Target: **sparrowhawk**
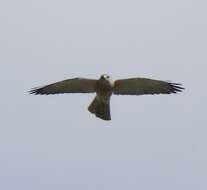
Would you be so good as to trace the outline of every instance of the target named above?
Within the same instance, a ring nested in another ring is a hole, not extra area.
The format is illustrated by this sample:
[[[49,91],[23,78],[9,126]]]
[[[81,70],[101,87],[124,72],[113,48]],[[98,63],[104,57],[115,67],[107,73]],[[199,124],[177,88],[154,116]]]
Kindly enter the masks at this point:
[[[117,80],[112,80],[110,76],[104,73],[98,80],[94,79],[82,78],[74,78],[65,80],[51,84],[41,87],[30,90],[30,94],[36,94],[44,95],[64,93],[97,93],[91,104],[89,105],[88,110],[95,115],[100,118],[104,120],[111,120],[110,107],[110,99],[112,94],[119,95],[133,95],[156,94],[168,94],[180,92],[184,89],[181,84],[168,82],[159,80],[155,80],[146,78],[132,78]]]

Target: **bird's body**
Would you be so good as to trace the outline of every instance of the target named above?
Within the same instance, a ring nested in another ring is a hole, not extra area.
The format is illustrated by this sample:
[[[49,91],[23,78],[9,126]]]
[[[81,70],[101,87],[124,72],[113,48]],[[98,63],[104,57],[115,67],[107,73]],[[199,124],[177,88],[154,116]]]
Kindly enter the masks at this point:
[[[98,117],[105,120],[111,120],[110,107],[110,99],[113,93],[114,81],[110,79],[108,75],[102,75],[100,79],[96,81],[95,88],[96,96],[88,108],[89,111],[94,114]]]
[[[95,85],[95,90],[97,97],[98,97],[102,100],[108,102],[106,101],[110,101],[110,98],[113,92],[114,82],[114,81],[108,78],[107,80],[108,75],[102,75],[102,77],[98,80],[97,81]]]
[[[95,92],[96,96],[88,108],[89,111],[94,114],[98,117],[104,120],[111,120],[110,107],[110,99],[112,94],[123,95],[132,95],[155,94],[168,94],[180,92],[185,88],[180,87],[180,84],[166,82],[164,81],[150,79],[144,78],[135,78],[116,80],[112,80],[109,75],[104,74],[97,80],[93,79],[79,78],[75,78],[62,81],[48,85],[38,88],[33,89],[29,92],[32,94],[42,94],[49,95],[47,94],[70,93],[91,93]]]

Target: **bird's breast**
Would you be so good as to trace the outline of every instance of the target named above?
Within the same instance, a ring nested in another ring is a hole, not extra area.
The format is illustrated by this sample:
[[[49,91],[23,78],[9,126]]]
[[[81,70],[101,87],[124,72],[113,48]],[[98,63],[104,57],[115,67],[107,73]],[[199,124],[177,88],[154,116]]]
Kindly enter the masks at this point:
[[[96,93],[98,97],[102,100],[106,101],[110,100],[110,98],[112,94],[113,89],[113,85],[107,81],[98,80],[95,86]]]

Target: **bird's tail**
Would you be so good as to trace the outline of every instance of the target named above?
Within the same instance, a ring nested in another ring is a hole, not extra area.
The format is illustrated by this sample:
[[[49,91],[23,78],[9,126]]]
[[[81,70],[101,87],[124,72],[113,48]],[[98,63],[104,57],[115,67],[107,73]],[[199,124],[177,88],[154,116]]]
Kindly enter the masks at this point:
[[[106,102],[99,100],[97,96],[96,96],[90,105],[89,104],[88,110],[92,113],[96,115],[96,117],[98,117],[104,120],[111,120],[110,109],[110,104],[109,100],[108,102]]]

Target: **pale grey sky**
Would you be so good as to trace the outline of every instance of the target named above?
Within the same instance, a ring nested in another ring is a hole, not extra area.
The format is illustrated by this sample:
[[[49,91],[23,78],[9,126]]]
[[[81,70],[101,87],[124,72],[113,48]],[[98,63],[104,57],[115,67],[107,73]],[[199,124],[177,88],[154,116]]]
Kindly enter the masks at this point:
[[[0,2],[0,73],[1,91],[0,110],[0,189],[7,190],[60,190],[72,189],[77,190],[112,190],[116,189],[123,190],[149,190],[153,189],[162,190],[207,190],[207,137],[206,99],[207,95],[206,81],[207,59],[207,14],[206,10],[207,2],[202,0],[182,0],[166,1],[162,0],[132,1],[107,0],[103,1],[87,0],[66,1],[32,0],[9,0]],[[36,96],[28,95],[27,91],[33,87],[76,76],[98,78],[101,73],[111,74],[115,79],[120,78],[140,76],[182,83],[186,89],[183,93],[176,95],[144,96],[113,96],[111,103],[112,121],[106,122],[96,118],[87,111],[87,107],[93,98],[92,94],[80,94],[48,96]]]

